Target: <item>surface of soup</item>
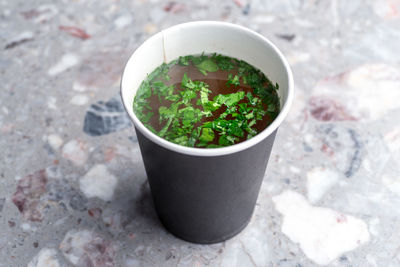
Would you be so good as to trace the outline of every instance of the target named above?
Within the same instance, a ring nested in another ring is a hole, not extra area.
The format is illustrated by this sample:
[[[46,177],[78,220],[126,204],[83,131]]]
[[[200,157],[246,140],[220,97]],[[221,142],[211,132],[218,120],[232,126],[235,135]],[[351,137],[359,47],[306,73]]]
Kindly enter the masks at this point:
[[[153,71],[141,84],[136,94],[133,105],[133,110],[141,122],[150,130],[157,135],[171,142],[185,146],[203,148],[215,148],[227,146],[242,142],[253,137],[266,128],[278,115],[280,107],[277,91],[279,88],[278,84],[274,84],[259,70],[244,61],[218,54],[204,55],[184,56],[167,64],[163,64]]]

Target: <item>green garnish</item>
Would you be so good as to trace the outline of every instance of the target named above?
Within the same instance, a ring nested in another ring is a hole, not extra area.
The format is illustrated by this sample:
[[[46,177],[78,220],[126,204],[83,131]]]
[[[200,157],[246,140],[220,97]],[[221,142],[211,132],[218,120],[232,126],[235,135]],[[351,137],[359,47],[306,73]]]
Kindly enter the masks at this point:
[[[230,107],[236,105],[239,101],[243,99],[245,94],[243,91],[238,91],[240,92],[224,95],[220,94],[214,98],[214,101],[218,102],[220,105],[224,104],[228,107]]]
[[[212,57],[216,63],[218,65],[219,69],[224,70],[230,70],[234,69],[234,65],[235,66],[232,59],[226,56],[225,56],[218,54],[214,54]]]
[[[228,85],[231,84],[235,86],[236,87],[240,85],[239,76],[237,75],[233,76],[232,74],[228,74],[228,80],[226,84]]]
[[[154,70],[140,86],[134,100],[133,108],[136,115],[150,131],[167,140],[176,144],[192,147],[217,148],[231,145],[249,139],[258,134],[259,130],[258,121],[272,120],[279,114],[279,99],[277,93],[279,86],[270,82],[262,72],[244,61],[217,54],[208,56],[203,54],[199,56],[184,56],[168,64],[163,64]],[[185,71],[179,84],[173,84],[170,73],[177,64],[182,68],[196,68],[205,76],[210,72],[224,73],[226,81],[226,88],[234,92],[226,94],[218,94],[213,97],[213,90],[206,80],[192,80]],[[251,92],[243,86],[251,87]],[[158,120],[153,120],[155,115]]]
[[[198,64],[195,65],[198,69],[201,72],[205,75],[207,75],[207,72],[214,72],[219,70],[218,66],[211,58],[207,58]]]
[[[206,144],[214,140],[215,136],[214,131],[212,129],[208,128],[203,128],[202,131],[202,133],[199,138],[199,143],[200,141],[201,146],[206,146]]]

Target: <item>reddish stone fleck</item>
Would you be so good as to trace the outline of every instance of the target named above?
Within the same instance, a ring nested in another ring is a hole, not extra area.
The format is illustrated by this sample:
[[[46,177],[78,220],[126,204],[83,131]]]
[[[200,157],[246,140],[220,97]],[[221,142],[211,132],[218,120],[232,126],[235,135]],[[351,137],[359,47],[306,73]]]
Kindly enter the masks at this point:
[[[135,234],[131,233],[129,233],[128,236],[130,240],[136,239],[135,238]]]
[[[110,162],[111,160],[115,158],[116,154],[115,152],[115,148],[111,147],[107,147],[105,150],[104,155],[105,153],[105,160],[106,162]]]
[[[240,8],[241,8],[245,5],[241,2],[243,1],[238,0],[234,0],[234,3]]]
[[[45,170],[40,170],[32,174],[28,175],[23,178],[18,182],[16,191],[13,196],[12,200],[24,217],[26,219],[32,221],[40,221],[44,218],[40,210],[40,198],[46,191],[46,185],[48,180],[47,175]]]
[[[88,34],[83,30],[77,27],[69,26],[59,26],[59,29],[66,32],[70,35],[74,37],[81,38],[79,39],[85,40],[91,37],[89,34]]]
[[[13,128],[16,128],[14,124],[7,124],[3,125],[0,129],[0,131],[3,135],[4,134],[13,133],[11,132],[15,129]]]
[[[8,221],[8,222],[9,227],[13,227],[17,224],[13,221]]]
[[[88,214],[92,217],[94,217],[96,219],[100,218],[100,217],[102,213],[102,209],[98,208],[93,208],[88,210]]]
[[[180,12],[184,10],[185,9],[185,5],[181,3],[177,3],[173,1],[171,2],[170,2],[166,5],[163,8],[164,11],[169,12],[175,14]]]
[[[33,9],[21,12],[20,13],[24,18],[28,20],[32,20],[36,23],[44,23],[48,21],[55,16],[58,12],[57,8],[55,6],[51,5],[43,5]]]
[[[337,223],[340,223],[338,224],[342,223],[347,222],[347,218],[344,214],[340,214],[336,219]]]
[[[34,18],[38,16],[42,13],[35,9],[33,9],[31,10],[26,11],[19,13],[26,19],[30,19]]]
[[[115,262],[116,252],[116,248],[110,240],[106,240],[97,234],[92,231],[86,230],[70,230],[66,235],[61,243],[59,248],[63,253],[66,258],[75,266],[91,266],[108,267],[112,267],[116,266]]]
[[[106,210],[103,215],[102,217],[104,223],[106,227],[109,227],[114,230],[119,231],[123,229],[129,224],[130,220],[129,216],[127,216],[126,212],[120,211],[112,212],[112,214],[110,214],[110,210]]]
[[[332,157],[334,154],[334,153],[333,149],[324,143],[323,145],[322,143],[321,150],[321,151],[328,155],[328,156]]]
[[[348,120],[351,121],[358,120],[355,117],[348,113],[348,112],[344,106],[332,99],[319,96],[311,97],[309,101],[309,109],[312,116],[316,119],[322,121],[344,121]]]

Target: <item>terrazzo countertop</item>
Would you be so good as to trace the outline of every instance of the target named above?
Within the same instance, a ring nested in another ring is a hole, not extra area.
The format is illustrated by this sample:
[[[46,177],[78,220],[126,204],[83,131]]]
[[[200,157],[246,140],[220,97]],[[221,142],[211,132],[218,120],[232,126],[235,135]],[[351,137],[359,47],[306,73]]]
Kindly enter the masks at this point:
[[[315,0],[265,1],[258,0],[210,1],[105,0],[47,1],[0,0],[0,157],[0,266],[56,267],[61,266],[250,266],[308,267],[313,266],[400,266],[400,0],[373,1]],[[279,130],[252,221],[244,231],[229,241],[212,245],[196,245],[179,240],[164,230],[155,215],[135,133],[122,107],[119,95],[120,76],[125,62],[131,53],[146,39],[159,30],[181,22],[206,19],[232,22],[246,26],[271,39],[285,54],[293,69],[296,87],[295,101],[288,118]]]

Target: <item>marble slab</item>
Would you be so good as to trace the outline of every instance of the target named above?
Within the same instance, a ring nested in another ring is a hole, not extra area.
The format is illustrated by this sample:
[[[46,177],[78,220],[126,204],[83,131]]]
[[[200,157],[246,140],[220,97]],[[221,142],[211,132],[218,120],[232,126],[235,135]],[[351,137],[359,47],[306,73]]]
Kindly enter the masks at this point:
[[[209,1],[112,0],[46,1],[0,0],[0,179],[0,267],[127,266],[258,266],[279,267],[349,266],[396,267],[400,265],[400,0],[342,0],[320,1],[311,0],[269,1],[255,0]],[[135,132],[123,109],[119,96],[120,75],[128,57],[143,41],[156,32],[169,26],[192,20],[222,20],[246,26],[271,39],[287,57],[293,69],[296,88],[295,102],[288,118],[279,130],[254,214],[249,226],[237,236],[225,242],[212,245],[195,245],[175,238],[162,227],[155,214]]]

